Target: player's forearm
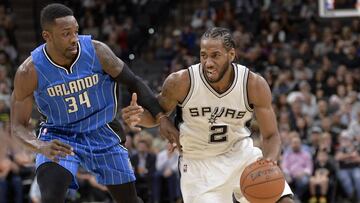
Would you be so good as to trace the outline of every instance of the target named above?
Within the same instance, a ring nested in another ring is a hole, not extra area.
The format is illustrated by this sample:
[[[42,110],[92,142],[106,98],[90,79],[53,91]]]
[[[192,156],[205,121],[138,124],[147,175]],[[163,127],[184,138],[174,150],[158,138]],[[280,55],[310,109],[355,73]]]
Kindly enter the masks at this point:
[[[14,124],[12,127],[11,132],[12,130],[12,135],[15,139],[19,140],[21,144],[27,148],[27,149],[37,153],[39,153],[40,145],[40,143],[41,141],[37,139],[35,135],[28,129],[23,125],[18,124]]]
[[[156,97],[150,88],[144,83],[142,79],[134,74],[126,64],[124,64],[122,72],[115,78],[114,79],[118,82],[119,82],[128,86],[131,92],[136,92],[138,96],[138,100],[139,104],[148,110],[154,117],[163,111]]]
[[[158,125],[159,124],[156,119],[157,118],[154,118],[148,110],[144,109],[144,111],[142,115],[140,117],[140,121],[138,125],[141,126],[148,128],[154,127]]]
[[[279,157],[280,154],[281,144],[280,136],[277,134],[272,134],[272,135],[264,137],[263,142],[263,148],[262,146],[263,155],[265,159],[269,159],[275,161],[277,161]]]

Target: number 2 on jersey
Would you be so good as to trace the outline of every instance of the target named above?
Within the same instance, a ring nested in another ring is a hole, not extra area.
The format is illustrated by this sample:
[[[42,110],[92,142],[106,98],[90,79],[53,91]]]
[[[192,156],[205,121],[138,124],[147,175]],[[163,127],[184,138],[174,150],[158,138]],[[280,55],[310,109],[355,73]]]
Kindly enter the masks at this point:
[[[68,104],[69,108],[68,109],[68,113],[78,112],[78,106],[77,102],[76,97],[72,96],[72,97],[65,98],[65,100]],[[91,107],[91,104],[88,96],[87,91],[86,91],[79,95],[79,104],[81,105],[85,104],[87,108]]]
[[[228,126],[226,125],[213,125],[211,126],[210,127],[210,143],[216,143],[223,142],[227,141],[227,136]]]

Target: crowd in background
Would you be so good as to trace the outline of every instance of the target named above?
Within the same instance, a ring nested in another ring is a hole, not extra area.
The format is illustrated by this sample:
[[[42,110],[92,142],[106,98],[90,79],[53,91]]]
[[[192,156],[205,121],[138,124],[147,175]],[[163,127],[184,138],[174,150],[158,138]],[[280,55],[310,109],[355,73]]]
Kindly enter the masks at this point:
[[[317,16],[317,1],[307,0],[225,0],[177,1],[145,0],[75,0],[62,2],[73,8],[83,34],[91,34],[93,38],[106,42],[116,54],[130,65],[138,74],[142,75],[155,92],[159,92],[164,78],[170,73],[199,62],[199,42],[201,34],[209,27],[218,26],[230,28],[236,41],[237,62],[262,75],[268,83],[273,93],[273,105],[278,121],[279,130],[282,141],[282,154],[279,163],[295,195],[296,201],[313,203],[340,202],[360,202],[360,22],[360,18],[322,19]],[[27,152],[10,137],[9,120],[10,96],[13,76],[19,63],[16,43],[21,43],[14,38],[15,21],[9,4],[0,4],[0,202],[40,202],[40,194],[34,176],[34,155]],[[125,144],[129,151],[130,159],[136,174],[138,194],[147,202],[175,202],[181,199],[177,166],[177,152],[171,153],[167,150],[168,145],[158,134],[157,129],[129,132]],[[93,176],[80,169],[78,179],[80,187],[78,191],[69,191],[68,198],[72,202],[97,201],[111,202],[104,186],[97,184]],[[251,126],[256,143],[261,147],[255,120]],[[122,106],[129,100],[128,93],[122,93],[124,99]],[[147,77],[147,72],[157,72],[156,77]],[[34,117],[31,122],[35,132],[37,121]],[[146,67],[155,61],[161,65]],[[135,64],[146,64],[139,68]]]

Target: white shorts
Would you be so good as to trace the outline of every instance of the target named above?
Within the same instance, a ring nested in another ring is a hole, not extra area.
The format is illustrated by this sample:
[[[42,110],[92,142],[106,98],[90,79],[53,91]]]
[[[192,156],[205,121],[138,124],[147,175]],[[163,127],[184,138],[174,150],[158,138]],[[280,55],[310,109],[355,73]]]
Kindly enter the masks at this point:
[[[236,143],[229,152],[215,157],[210,157],[202,159],[192,159],[184,157],[180,158],[181,187],[184,203],[202,203],[206,202],[219,203],[232,203],[232,195],[234,194],[237,200],[241,203],[248,203],[241,193],[240,188],[240,177],[245,167],[262,157],[262,153],[260,149],[256,147],[253,147],[253,143],[252,139],[246,138]],[[293,194],[288,184],[286,182],[282,196]]]

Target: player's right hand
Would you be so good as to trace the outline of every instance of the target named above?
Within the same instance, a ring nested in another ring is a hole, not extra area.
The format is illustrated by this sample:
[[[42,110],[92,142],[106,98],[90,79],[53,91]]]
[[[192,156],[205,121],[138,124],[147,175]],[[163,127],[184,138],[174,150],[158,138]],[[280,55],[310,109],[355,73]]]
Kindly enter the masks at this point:
[[[69,145],[62,142],[56,139],[49,142],[41,142],[39,148],[39,152],[44,155],[51,160],[55,162],[59,162],[59,157],[65,158],[68,155],[74,155],[73,148]]]
[[[122,109],[122,117],[125,122],[132,130],[137,131],[141,131],[141,128],[134,126],[138,125],[141,119],[140,118],[141,115],[144,111],[142,107],[137,104],[137,94],[135,93],[132,94],[132,98],[130,104],[130,105]]]

